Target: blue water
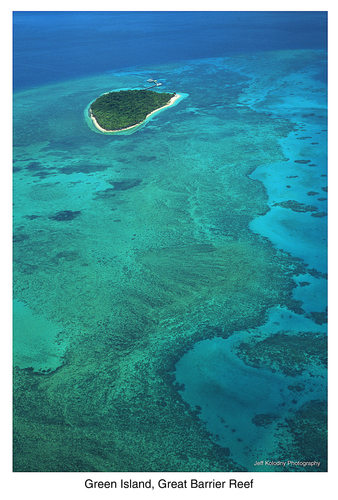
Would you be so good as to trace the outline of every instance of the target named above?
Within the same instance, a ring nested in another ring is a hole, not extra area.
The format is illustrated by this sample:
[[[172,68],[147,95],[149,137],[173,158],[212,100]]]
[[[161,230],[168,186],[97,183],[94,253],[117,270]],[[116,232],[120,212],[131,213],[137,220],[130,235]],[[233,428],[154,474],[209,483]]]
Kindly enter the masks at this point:
[[[326,12],[122,12],[14,12],[14,89],[21,89],[127,67],[167,63],[198,58],[203,58],[268,50],[303,49],[327,49],[326,31],[327,17]]]
[[[326,334],[327,124],[326,72],[326,12],[15,12],[14,17],[14,155],[15,307],[14,358],[17,367],[39,373],[38,384],[18,383],[19,401],[45,401],[37,408],[17,408],[23,420],[17,470],[133,470],[135,455],[142,470],[200,470],[207,463],[209,440],[203,441],[193,422],[209,430],[211,442],[227,449],[236,467],[257,470],[253,464],[257,459],[312,459],[325,454],[322,436],[311,436],[302,452],[288,424],[306,404],[326,398],[326,370],[317,351],[295,375],[264,363],[260,368],[244,361],[238,353],[241,342],[259,342],[281,332],[293,340],[307,333],[320,337]],[[184,98],[170,109],[164,110],[131,135],[110,136],[93,132],[84,116],[89,103],[105,91],[142,86],[150,76],[159,78],[165,90],[182,92]],[[212,333],[181,356],[181,340],[209,328]],[[200,406],[199,419],[192,417],[187,426],[173,393],[192,407]],[[182,389],[170,392],[162,374],[167,361]],[[37,438],[44,443],[37,453],[29,443],[32,420]],[[257,416],[273,414],[274,422],[257,425]],[[55,413],[62,430],[46,429]],[[208,470],[223,470],[211,460]],[[71,219],[56,218],[60,214],[71,214]],[[117,442],[123,452],[115,454]],[[82,438],[87,429],[91,440]],[[286,357],[281,345],[281,361]]]

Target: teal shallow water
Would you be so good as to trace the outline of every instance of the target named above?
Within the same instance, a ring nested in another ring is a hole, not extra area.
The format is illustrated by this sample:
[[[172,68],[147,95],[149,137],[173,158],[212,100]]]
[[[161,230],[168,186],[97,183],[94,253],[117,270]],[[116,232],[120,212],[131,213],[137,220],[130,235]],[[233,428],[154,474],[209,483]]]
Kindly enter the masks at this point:
[[[290,51],[231,58],[202,60],[96,76],[16,93],[14,107],[15,132],[14,139],[14,298],[28,311],[15,336],[15,363],[17,367],[16,406],[17,470],[253,470],[252,462],[288,445],[289,456],[304,454],[294,436],[302,407],[313,400],[326,401],[325,372],[319,347],[308,363],[297,357],[300,347],[292,343],[296,362],[307,365],[300,375],[286,375],[279,367],[254,366],[233,347],[250,336],[255,342],[283,331],[295,338],[307,332],[325,334],[326,280],[325,250],[326,206],[326,195],[325,88],[315,76],[324,67],[324,54],[319,51]],[[83,115],[86,106],[100,94],[115,88],[131,88],[155,74],[168,88],[187,95],[177,106],[158,114],[132,135],[109,136],[93,133]],[[251,423],[256,414],[279,414],[279,418],[265,427]],[[312,206],[312,211],[300,212],[276,204],[291,201]],[[306,437],[307,453],[326,455]],[[37,449],[30,445],[47,431],[49,438]],[[199,416],[186,411],[182,398],[192,410],[198,404],[201,408]],[[21,369],[32,367],[34,372],[50,369],[51,374],[41,376]],[[302,387],[294,404],[290,385]],[[241,393],[251,397],[237,397],[231,389],[235,381]],[[185,389],[178,392],[170,372]],[[256,394],[266,394],[263,404]],[[204,337],[206,344],[193,344]],[[231,431],[237,418],[236,432]]]

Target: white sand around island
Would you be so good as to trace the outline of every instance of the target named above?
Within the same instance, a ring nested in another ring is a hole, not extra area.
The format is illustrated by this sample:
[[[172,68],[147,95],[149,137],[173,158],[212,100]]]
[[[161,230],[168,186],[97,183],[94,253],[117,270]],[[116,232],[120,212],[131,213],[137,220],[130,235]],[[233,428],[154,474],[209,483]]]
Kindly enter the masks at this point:
[[[91,108],[89,108],[89,111],[90,117],[95,127],[99,130],[104,133],[116,133],[125,131],[139,126],[143,123],[152,115],[157,112],[174,104],[181,96],[180,94],[175,94],[166,105],[163,106],[154,110],[146,116],[144,120],[141,122],[126,128],[115,130],[107,130],[101,127],[92,113]]]

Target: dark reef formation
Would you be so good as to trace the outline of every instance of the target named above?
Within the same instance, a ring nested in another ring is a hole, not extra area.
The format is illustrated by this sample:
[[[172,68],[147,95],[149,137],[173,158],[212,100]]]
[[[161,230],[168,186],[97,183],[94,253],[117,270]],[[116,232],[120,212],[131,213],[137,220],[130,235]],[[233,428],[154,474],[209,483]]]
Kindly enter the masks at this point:
[[[49,217],[50,219],[58,221],[70,221],[77,217],[81,214],[81,211],[78,211],[66,210],[64,211],[60,211],[53,215]]]

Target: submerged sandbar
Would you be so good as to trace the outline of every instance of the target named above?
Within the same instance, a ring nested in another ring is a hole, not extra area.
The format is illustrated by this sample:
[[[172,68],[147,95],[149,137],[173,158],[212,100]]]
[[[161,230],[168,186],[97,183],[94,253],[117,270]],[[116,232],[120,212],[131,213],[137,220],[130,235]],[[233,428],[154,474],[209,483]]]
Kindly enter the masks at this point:
[[[118,133],[138,127],[142,124],[152,115],[157,112],[174,104],[181,96],[180,94],[159,92],[147,90],[121,90],[106,93],[97,98],[89,107],[89,115],[95,127],[103,133]]]

